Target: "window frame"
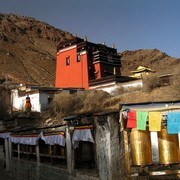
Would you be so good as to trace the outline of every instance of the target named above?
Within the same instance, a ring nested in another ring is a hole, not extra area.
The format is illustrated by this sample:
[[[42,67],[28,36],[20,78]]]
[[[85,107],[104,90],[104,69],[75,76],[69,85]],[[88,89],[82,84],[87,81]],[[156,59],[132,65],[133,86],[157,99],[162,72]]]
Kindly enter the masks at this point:
[[[66,59],[66,66],[69,66],[70,64],[70,56],[67,56]]]
[[[77,62],[80,62],[81,60],[81,58],[80,53],[77,53]]]
[[[67,160],[66,149],[66,145],[65,147],[58,145],[52,145],[46,144],[42,141],[44,140],[39,140],[39,151],[40,159],[40,163],[45,164],[51,164],[53,166],[58,166],[63,168],[67,168]],[[64,153],[63,155],[62,153],[62,149]]]

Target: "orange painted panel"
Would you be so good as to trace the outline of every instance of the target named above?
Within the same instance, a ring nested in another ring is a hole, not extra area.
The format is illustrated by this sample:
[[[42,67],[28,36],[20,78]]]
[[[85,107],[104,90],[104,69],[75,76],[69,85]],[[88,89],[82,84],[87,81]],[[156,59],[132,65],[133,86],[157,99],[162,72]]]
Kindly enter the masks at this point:
[[[84,54],[80,56],[80,62],[77,62],[77,51],[76,47],[72,48],[71,50],[71,48],[65,51],[61,51],[57,54],[56,71],[56,81],[55,85],[56,87],[65,88],[83,88],[88,89],[88,77],[87,68],[88,70],[87,63],[87,54]],[[70,59],[70,64],[68,65],[66,65],[66,58],[69,57]]]
[[[96,79],[100,79],[101,77],[101,68],[100,63],[95,63],[97,64],[94,64],[95,69]]]

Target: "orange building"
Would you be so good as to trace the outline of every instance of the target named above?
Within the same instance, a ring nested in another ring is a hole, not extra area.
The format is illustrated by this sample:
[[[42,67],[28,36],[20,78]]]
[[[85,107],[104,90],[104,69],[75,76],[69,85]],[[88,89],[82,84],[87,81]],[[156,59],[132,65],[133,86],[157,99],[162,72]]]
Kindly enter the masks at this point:
[[[58,45],[57,50],[56,76],[55,86],[61,88],[82,88],[89,89],[89,85],[92,80],[99,80],[105,77],[113,75],[120,76],[120,69],[121,65],[120,61],[120,57],[117,53],[117,49],[108,47],[102,44],[97,44],[89,42],[80,38],[74,37],[73,39],[62,42]]]

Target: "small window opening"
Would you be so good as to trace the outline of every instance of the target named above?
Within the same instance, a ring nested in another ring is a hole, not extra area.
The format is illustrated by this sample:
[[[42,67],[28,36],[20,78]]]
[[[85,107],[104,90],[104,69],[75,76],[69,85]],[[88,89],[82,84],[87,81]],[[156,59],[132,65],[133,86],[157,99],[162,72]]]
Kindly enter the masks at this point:
[[[70,56],[69,56],[67,57],[66,58],[66,66],[70,65]]]
[[[80,62],[81,58],[80,59],[80,54],[77,54],[77,62]]]

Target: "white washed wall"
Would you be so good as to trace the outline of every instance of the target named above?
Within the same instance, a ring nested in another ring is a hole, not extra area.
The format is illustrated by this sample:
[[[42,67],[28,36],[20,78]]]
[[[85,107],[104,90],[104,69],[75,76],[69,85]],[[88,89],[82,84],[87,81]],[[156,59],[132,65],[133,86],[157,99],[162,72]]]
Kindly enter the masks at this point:
[[[142,80],[136,80],[134,81],[130,82],[132,83],[126,83],[122,84],[122,88],[123,87],[126,89],[133,87],[135,88],[136,87],[143,87],[143,83]]]
[[[49,95],[46,93],[40,93],[40,97],[41,111],[42,111],[48,108],[48,99]]]
[[[109,83],[102,85],[90,87],[90,89],[97,90],[101,90],[105,91],[109,93],[113,93],[111,92],[113,91],[117,88],[124,87],[122,88],[126,89],[130,88],[135,87],[133,88],[138,87],[142,88],[143,85],[142,80],[134,80],[136,81],[132,81],[124,83],[119,83],[117,84],[113,83]]]
[[[39,93],[35,93],[37,94],[33,94],[29,95],[31,101],[31,105],[32,105],[31,111],[41,112],[41,107],[40,98],[38,97],[40,97]]]
[[[11,93],[11,100],[13,108],[18,109],[16,110],[21,110],[21,111],[25,110],[25,101],[26,97],[22,96],[24,97],[18,97],[18,90],[14,89],[16,90],[12,90]]]
[[[28,96],[23,96],[19,97],[18,94],[18,90],[13,90],[10,92],[12,92],[11,96],[11,100],[13,108],[14,108],[21,111],[25,111],[25,107],[26,97]],[[29,95],[31,102],[32,107],[31,110],[34,111],[41,112],[41,106],[40,102],[39,93],[34,93],[36,94],[31,94]]]

